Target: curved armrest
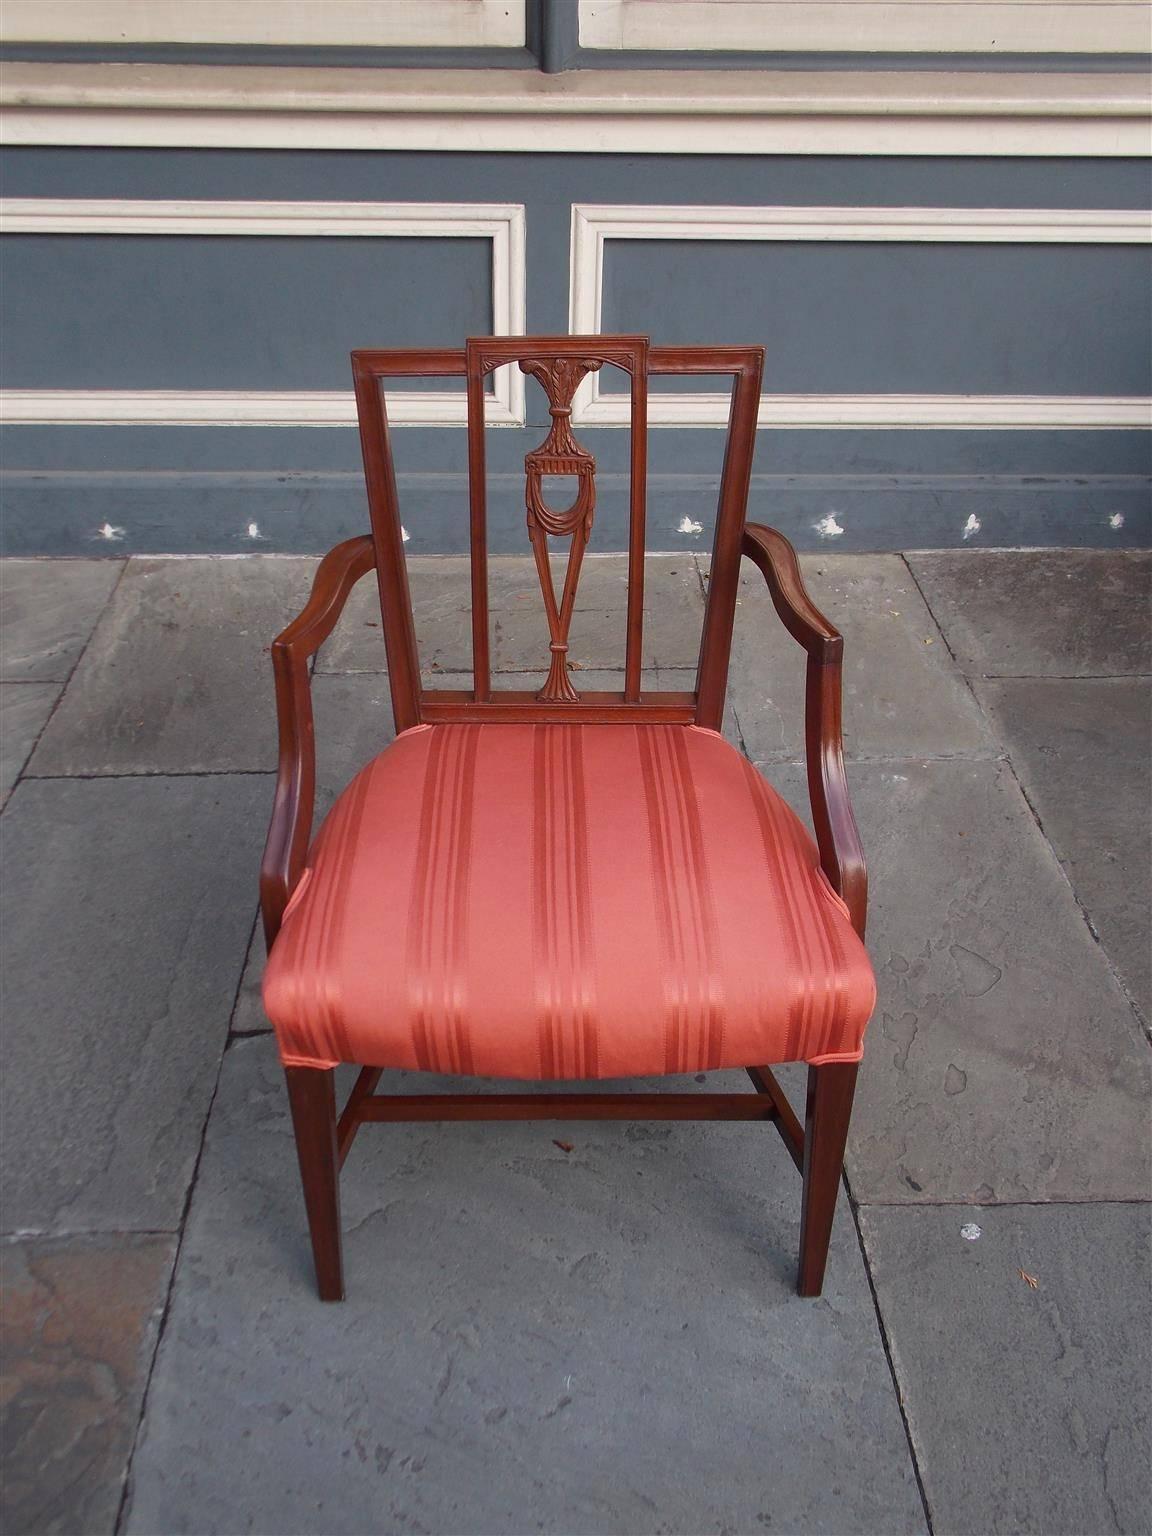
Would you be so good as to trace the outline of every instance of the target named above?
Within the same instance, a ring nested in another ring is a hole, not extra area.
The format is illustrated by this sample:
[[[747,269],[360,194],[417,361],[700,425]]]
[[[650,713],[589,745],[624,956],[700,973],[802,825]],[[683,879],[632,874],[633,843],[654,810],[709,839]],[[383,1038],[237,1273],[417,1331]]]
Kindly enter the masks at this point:
[[[774,605],[783,624],[808,654],[805,703],[805,742],[809,796],[822,869],[847,906],[854,927],[862,938],[866,929],[867,877],[860,839],[851,807],[843,759],[841,702],[843,638],[816,607],[806,590],[794,548],[780,532],[761,525],[747,524],[741,550],[762,570]]]
[[[841,635],[816,607],[805,587],[796,552],[787,538],[777,530],[759,524],[746,524],[741,552],[756,564],[764,576],[776,611],[785,627],[810,655],[827,661],[842,654],[843,643]]]
[[[315,787],[315,747],[308,661],[333,630],[355,583],[375,566],[375,549],[371,535],[362,535],[335,546],[320,563],[307,604],[271,645],[279,734],[279,760],[273,811],[260,872],[260,900],[267,946],[271,948],[290,895],[300,876],[311,833]]]

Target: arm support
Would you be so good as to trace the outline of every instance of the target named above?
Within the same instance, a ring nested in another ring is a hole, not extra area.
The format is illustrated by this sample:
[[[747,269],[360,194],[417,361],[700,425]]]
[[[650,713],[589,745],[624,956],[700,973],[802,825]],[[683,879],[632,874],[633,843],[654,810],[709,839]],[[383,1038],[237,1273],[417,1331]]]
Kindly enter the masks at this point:
[[[749,523],[745,528],[742,551],[763,573],[775,608],[786,629],[807,652],[805,743],[810,802],[822,869],[848,907],[854,929],[864,937],[867,901],[867,877],[860,840],[851,807],[843,760],[841,707],[843,639],[817,609],[805,588],[795,551],[787,539],[774,529]]]
[[[371,535],[363,535],[338,544],[321,560],[306,607],[271,644],[279,733],[278,772],[272,817],[261,867],[260,895],[266,941],[269,948],[278,932],[286,904],[300,876],[311,835],[315,786],[315,744],[308,661],[334,629],[352,588],[360,578],[375,567],[375,550]]]

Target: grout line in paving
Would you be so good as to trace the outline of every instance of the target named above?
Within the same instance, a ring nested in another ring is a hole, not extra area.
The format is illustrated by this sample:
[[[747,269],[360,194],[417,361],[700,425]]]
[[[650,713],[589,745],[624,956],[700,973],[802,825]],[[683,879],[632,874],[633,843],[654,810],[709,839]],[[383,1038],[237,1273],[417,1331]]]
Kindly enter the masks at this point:
[[[960,665],[955,651],[945,631],[937,618],[927,595],[907,557],[907,553],[902,552],[899,557],[905,568],[914,587],[925,606],[951,660],[968,688],[982,715],[984,711],[971,686],[971,682],[965,669]]]
[[[1147,1020],[1128,988],[1073,882],[1066,866],[1045,830],[1042,818],[1030,795],[1023,775],[1016,765],[1009,746],[1001,742],[1004,748],[1002,758],[1019,790],[1036,827],[1070,892],[1088,930],[1100,950],[1121,994],[1129,1004],[1138,1024],[1145,1036],[1152,1044],[1152,1020]],[[928,599],[906,557],[902,556],[905,566],[937,625],[949,655],[963,678],[994,739],[1000,743],[1000,736],[993,720],[987,715],[968,675],[960,665],[946,635],[937,622]],[[1042,681],[1041,677],[1029,679],[1033,681]]]
[[[116,557],[124,561],[237,561],[254,559],[269,560],[310,560],[318,564],[329,551],[326,547],[306,550],[246,550],[238,552],[196,552],[135,551]],[[426,551],[407,555],[407,560],[467,562],[469,555],[467,549],[455,552]],[[583,557],[585,562],[614,560],[623,564],[628,558],[628,549],[589,551]],[[2,557],[22,561],[59,562],[65,560],[92,560],[90,555],[20,555]],[[645,559],[694,558],[695,550],[682,549],[645,549]],[[489,551],[489,562],[516,560],[524,563],[533,575],[532,554],[517,551],[494,553]],[[362,470],[328,472],[344,474],[357,481],[362,481]],[[88,471],[60,471],[59,474],[88,475]],[[204,472],[217,473],[233,478],[234,471]],[[541,421],[532,425],[547,428],[549,422]],[[863,551],[860,553],[891,553],[891,551]],[[1037,547],[1037,552],[1048,552],[1048,547]],[[365,527],[360,533],[369,533]]]
[[[1095,924],[1091,914],[1078,893],[1066,866],[1046,833],[1042,817],[1032,799],[1022,775],[1009,753],[1005,760],[1037,828],[1051,852],[1080,912],[1089,932],[1100,949],[1105,961],[1123,996],[1129,1004],[1144,1034],[1152,1045],[1152,1020],[1146,1019],[1139,1005],[1133,996]]]
[[[64,680],[48,714],[36,735],[11,786],[0,813],[11,804],[15,791],[26,777],[33,777],[26,773],[30,762],[62,702],[74,676],[84,657],[99,625],[118,591],[130,562],[125,558],[121,563],[115,580],[88,634]]]
[[[1088,681],[1121,682],[1152,679],[1152,673],[1139,672],[1129,673],[1118,673],[1088,674],[1063,674],[1031,673],[1019,674],[981,673],[975,674],[983,680],[1024,680],[1032,682],[1065,681]]]
[[[29,782],[84,781],[149,778],[147,779],[240,777],[275,778],[275,769],[230,768],[217,770],[171,769],[78,772],[54,774],[25,774],[22,778]]]
[[[148,1363],[139,1412],[124,1465],[121,1493],[113,1529],[116,1536],[122,1532],[130,1497],[132,1468],[147,1410],[155,1367],[168,1324],[177,1274],[190,1210],[205,1149],[208,1126],[220,1085],[223,1065],[229,1045],[229,1037],[226,1031],[221,1047],[216,1075],[209,1101],[203,1118],[198,1149],[186,1192],[176,1233],[176,1245],[153,1349]],[[228,1015],[229,1023],[235,1014],[243,981],[247,957],[247,948],[239,965],[232,1004]]]
[[[177,1233],[176,1227],[170,1228],[82,1227],[78,1228],[22,1228],[0,1233],[0,1245],[13,1244],[24,1241],[57,1240],[69,1240],[77,1238],[118,1237],[132,1238],[143,1237],[174,1237]]]
[[[866,755],[856,755],[846,749],[844,757],[847,767],[888,764],[970,762],[979,763],[1006,761],[1008,756],[1002,751],[992,754],[982,754],[962,752],[944,753],[902,753],[883,756],[874,754]],[[785,756],[765,756],[749,759],[765,767],[778,767],[804,765],[807,758],[802,750]]]
[[[242,962],[240,981],[237,986],[229,1016],[227,1039],[240,1038],[249,1034],[268,1032],[266,1031],[238,1031],[233,1028],[233,1021],[236,1016],[242,989],[243,979],[261,918],[261,908],[257,905],[250,928]]]
[[[709,594],[708,580],[702,568],[700,555],[694,552],[691,557],[694,564],[701,595],[705,605],[707,605]]]
[[[1059,1208],[1073,1206],[1107,1204],[1140,1206],[1152,1205],[1152,1193],[1145,1197],[1095,1195],[1090,1198],[1052,1198],[1044,1200],[1012,1199],[984,1199],[902,1200],[861,1199],[854,1202],[857,1207],[871,1209],[938,1209],[953,1207],[960,1211],[976,1208],[999,1209],[1014,1207]]]
[[[846,1169],[843,1174],[843,1182],[848,1198],[850,1212],[872,1301],[879,1333],[907,1443],[911,1462],[924,1514],[926,1528],[930,1536],[934,1530],[931,1511],[921,1471],[914,1438],[892,1349],[858,1216],[859,1205],[854,1199]]]
[[[749,752],[740,715],[733,703],[730,707],[731,717],[735,723],[737,736],[738,750],[745,759],[752,763],[752,758]],[[806,757],[790,759],[792,764],[806,762]],[[770,762],[766,761],[764,766],[773,766]]]

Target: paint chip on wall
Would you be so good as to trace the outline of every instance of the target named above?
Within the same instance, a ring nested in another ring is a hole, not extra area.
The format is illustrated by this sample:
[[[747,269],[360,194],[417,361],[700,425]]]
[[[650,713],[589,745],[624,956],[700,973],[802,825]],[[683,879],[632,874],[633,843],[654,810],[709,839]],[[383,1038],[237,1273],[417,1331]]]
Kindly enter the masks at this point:
[[[677,527],[677,531],[682,534],[697,535],[703,532],[703,525],[698,521],[693,520],[686,515],[681,520]]]
[[[835,513],[830,513],[814,525],[816,531],[821,538],[828,539],[842,536],[845,530],[839,523]]]

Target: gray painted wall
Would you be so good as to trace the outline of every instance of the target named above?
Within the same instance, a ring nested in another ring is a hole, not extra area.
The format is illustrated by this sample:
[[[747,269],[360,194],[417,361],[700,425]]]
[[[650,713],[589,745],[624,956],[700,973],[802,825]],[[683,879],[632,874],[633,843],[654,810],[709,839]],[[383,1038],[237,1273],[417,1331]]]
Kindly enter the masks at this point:
[[[243,390],[341,390],[349,387],[348,352],[367,337],[387,337],[398,345],[448,345],[490,325],[491,242],[482,238],[366,238],[110,235],[24,235],[0,237],[0,387]],[[53,336],[67,338],[67,351],[45,345],[47,321]],[[431,380],[413,381],[411,387],[444,388]]]
[[[651,333],[672,344],[703,338],[732,343],[752,334],[768,344],[767,389],[784,393],[977,393],[1152,395],[1152,303],[1146,250],[1133,246],[791,242],[787,243],[617,241],[606,244],[603,329]]]
[[[656,341],[763,341],[771,391],[1148,394],[1149,279],[1145,252],[1124,246],[609,242],[604,327],[647,330]],[[0,246],[0,289],[6,334],[3,384],[27,388],[341,389],[351,345],[449,344],[490,326],[487,241],[125,236],[9,236]],[[1148,203],[1146,162],[1106,161],[701,157],[11,149],[2,163],[6,196],[57,197],[519,202],[526,206],[528,330],[567,330],[569,213],[573,202],[1141,208]],[[9,427],[4,434],[3,548],[11,552],[319,550],[366,523],[354,429]],[[812,547],[821,520],[836,515],[838,549],[956,545],[974,515],[983,545],[1149,543],[1149,440],[1133,431],[762,431],[752,511]],[[703,428],[652,431],[650,547],[678,549],[707,542],[723,433]],[[461,429],[405,427],[394,432],[413,551],[464,548],[464,443]],[[529,427],[490,433],[494,548],[524,549],[520,460],[544,431],[543,397],[529,385]],[[602,466],[596,548],[622,546],[627,435],[609,428],[582,432]],[[700,536],[677,532],[683,517],[703,524]]]

